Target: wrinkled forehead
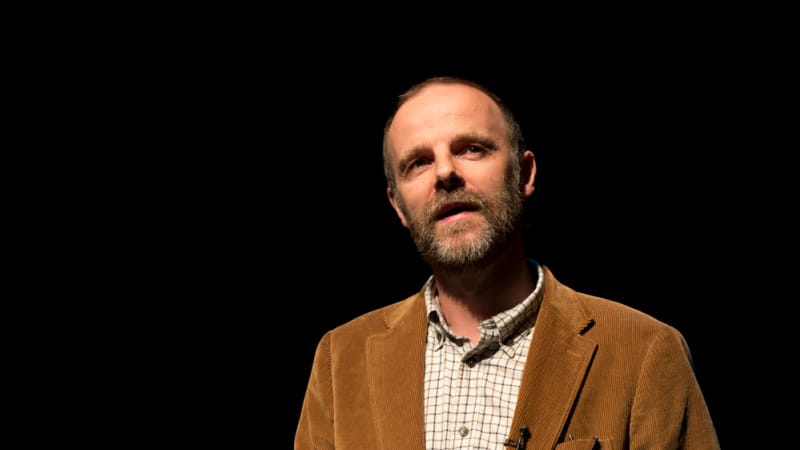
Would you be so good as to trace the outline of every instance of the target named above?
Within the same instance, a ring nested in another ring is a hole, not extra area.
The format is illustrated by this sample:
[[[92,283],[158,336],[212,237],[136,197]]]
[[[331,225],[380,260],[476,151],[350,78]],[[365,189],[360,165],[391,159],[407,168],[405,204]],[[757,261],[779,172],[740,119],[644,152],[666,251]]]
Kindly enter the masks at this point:
[[[502,143],[508,143],[506,126],[502,112],[499,107],[488,95],[472,87],[458,84],[434,84],[423,89],[399,108],[388,131],[388,137],[391,148],[396,152],[407,148],[433,144],[438,141],[446,140],[460,134],[482,135],[488,138],[497,139]]]

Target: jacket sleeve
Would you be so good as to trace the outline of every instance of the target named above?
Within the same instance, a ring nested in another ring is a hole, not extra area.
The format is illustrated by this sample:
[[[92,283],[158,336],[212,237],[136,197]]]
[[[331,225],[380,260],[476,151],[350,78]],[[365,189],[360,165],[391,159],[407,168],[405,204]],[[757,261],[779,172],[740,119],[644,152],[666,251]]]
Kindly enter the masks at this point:
[[[331,338],[330,333],[326,333],[320,341],[316,350],[309,379],[307,386],[295,435],[294,450],[319,449],[334,449],[334,430],[332,376],[332,367],[330,346]]]
[[[716,432],[692,365],[691,356],[688,346],[683,336],[675,328],[667,327],[664,331],[658,334],[650,345],[646,357],[643,362],[634,400],[631,422],[630,439],[630,448],[638,450],[651,449],[716,450],[720,448]]]

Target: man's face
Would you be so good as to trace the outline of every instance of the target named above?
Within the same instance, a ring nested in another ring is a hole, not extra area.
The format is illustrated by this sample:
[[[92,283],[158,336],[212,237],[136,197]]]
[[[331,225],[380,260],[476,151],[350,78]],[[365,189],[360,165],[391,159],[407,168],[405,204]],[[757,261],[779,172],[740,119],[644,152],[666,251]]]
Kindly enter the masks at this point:
[[[396,192],[388,191],[389,197],[403,225],[408,228],[417,247],[424,259],[433,265],[449,268],[462,268],[478,265],[485,261],[508,240],[522,211],[523,195],[520,184],[518,160],[514,157],[503,115],[498,106],[485,94],[469,86],[436,84],[429,86],[405,103],[398,111],[388,132],[389,156],[396,183]]]

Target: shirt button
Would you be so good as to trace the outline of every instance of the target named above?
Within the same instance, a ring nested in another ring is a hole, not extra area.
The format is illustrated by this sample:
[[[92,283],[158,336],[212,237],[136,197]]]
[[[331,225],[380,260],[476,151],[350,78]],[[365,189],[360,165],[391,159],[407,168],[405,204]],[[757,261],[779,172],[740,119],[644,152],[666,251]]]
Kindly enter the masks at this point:
[[[466,437],[469,433],[469,429],[465,426],[463,426],[458,429],[459,433],[462,437]]]

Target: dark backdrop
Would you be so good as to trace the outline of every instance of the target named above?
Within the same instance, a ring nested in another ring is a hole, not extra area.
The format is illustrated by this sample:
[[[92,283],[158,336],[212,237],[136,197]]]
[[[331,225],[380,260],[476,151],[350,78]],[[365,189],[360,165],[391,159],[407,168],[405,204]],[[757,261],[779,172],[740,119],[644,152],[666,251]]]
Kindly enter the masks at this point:
[[[167,283],[168,305],[161,308],[172,339],[159,342],[161,362],[175,371],[166,370],[167,410],[185,418],[180,431],[203,441],[291,445],[315,346],[324,332],[366,311],[401,299],[418,290],[428,274],[386,200],[380,152],[383,125],[397,95],[410,84],[430,75],[464,75],[484,83],[507,99],[520,119],[538,164],[536,190],[530,204],[529,255],[551,267],[558,278],[575,289],[623,302],[677,327],[689,341],[700,382],[724,447],[732,434],[729,378],[738,371],[733,353],[755,358],[754,352],[731,344],[730,323],[747,315],[734,307],[749,298],[745,290],[747,241],[742,202],[749,194],[738,186],[749,162],[735,155],[750,144],[749,122],[742,119],[744,94],[732,94],[725,76],[730,66],[696,53],[593,52],[558,56],[535,53],[523,55],[519,64],[480,58],[414,60],[413,55],[355,56],[319,48],[312,58],[294,50],[292,59],[263,52],[256,59],[232,48],[190,58],[190,70],[167,71],[157,83],[162,96],[151,120],[170,132],[158,139],[174,151],[152,155],[157,176],[147,187],[149,194],[147,231],[138,235],[144,249],[153,238],[160,244],[150,263]]]

